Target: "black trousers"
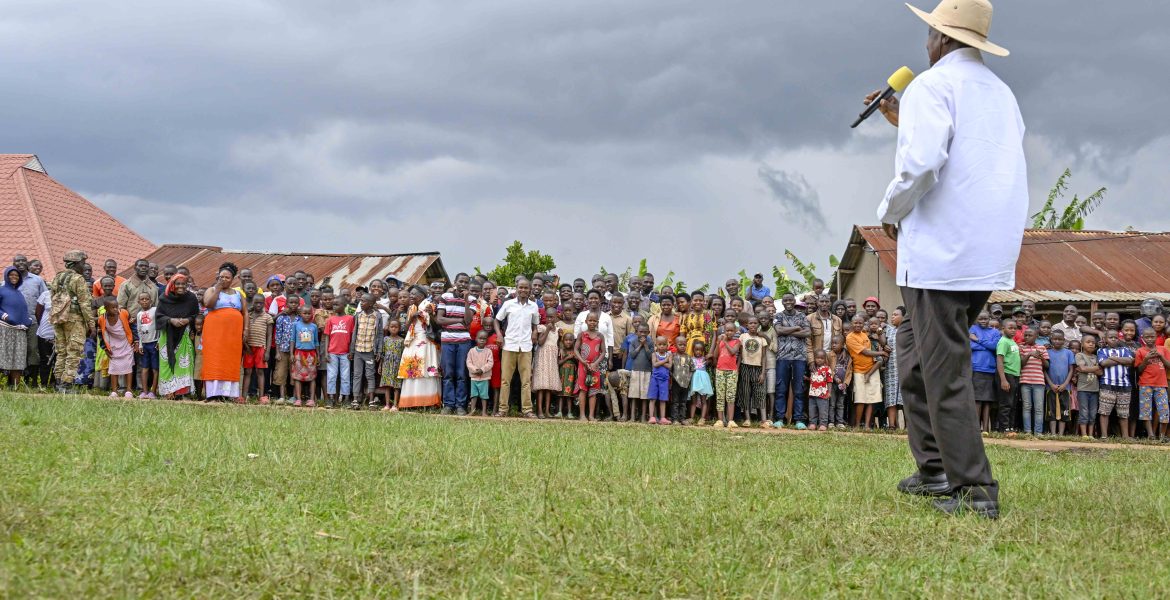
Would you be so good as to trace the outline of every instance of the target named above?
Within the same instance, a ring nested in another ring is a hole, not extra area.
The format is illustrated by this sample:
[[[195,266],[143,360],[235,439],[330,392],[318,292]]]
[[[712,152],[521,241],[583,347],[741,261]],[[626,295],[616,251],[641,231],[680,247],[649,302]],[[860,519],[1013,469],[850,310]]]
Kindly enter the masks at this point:
[[[685,420],[687,415],[687,402],[690,388],[682,386],[672,379],[670,390],[671,401],[669,406],[670,412],[669,417],[672,421],[681,422]]]
[[[995,499],[999,496],[997,485],[993,478],[981,435],[973,387],[969,329],[989,297],[989,292],[943,291],[901,287],[908,314],[897,331],[897,355],[911,452],[920,472],[928,476],[945,473],[955,491],[977,488],[979,494]]]
[[[53,367],[55,363],[55,348],[54,341],[50,340],[46,340],[38,336],[37,340],[39,360],[39,365],[32,367],[35,371],[33,379],[35,384],[42,387],[48,387],[51,383],[51,378]]]

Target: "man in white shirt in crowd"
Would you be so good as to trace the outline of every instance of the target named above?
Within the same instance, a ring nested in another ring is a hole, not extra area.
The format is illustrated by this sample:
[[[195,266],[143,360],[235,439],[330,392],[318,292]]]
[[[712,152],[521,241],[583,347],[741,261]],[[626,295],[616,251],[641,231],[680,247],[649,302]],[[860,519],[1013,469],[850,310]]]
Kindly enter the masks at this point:
[[[521,389],[521,405],[522,415],[526,418],[535,418],[531,400],[531,377],[532,351],[537,335],[537,328],[539,320],[539,309],[535,301],[531,297],[531,283],[525,278],[520,278],[517,284],[516,297],[505,300],[497,312],[494,327],[496,335],[504,341],[501,350],[501,387],[498,406],[494,416],[500,417],[505,416],[509,400],[513,375],[519,370]],[[501,323],[506,323],[506,328],[501,329]]]
[[[987,0],[945,0],[931,13],[909,7],[930,26],[927,47],[931,67],[908,86],[901,101],[884,100],[879,109],[899,129],[894,176],[876,213],[888,235],[898,242],[896,278],[909,311],[897,334],[897,352],[911,451],[919,470],[898,484],[900,492],[935,497],[934,507],[948,514],[969,511],[991,519],[998,516],[998,485],[992,475],[979,430],[971,377],[971,357],[967,331],[993,290],[1012,289],[1028,208],[1026,168],[1022,142],[1025,128],[1013,93],[983,62],[981,51],[1004,57],[1009,51],[987,40],[993,8]],[[971,223],[996,223],[995,227],[972,227]]]

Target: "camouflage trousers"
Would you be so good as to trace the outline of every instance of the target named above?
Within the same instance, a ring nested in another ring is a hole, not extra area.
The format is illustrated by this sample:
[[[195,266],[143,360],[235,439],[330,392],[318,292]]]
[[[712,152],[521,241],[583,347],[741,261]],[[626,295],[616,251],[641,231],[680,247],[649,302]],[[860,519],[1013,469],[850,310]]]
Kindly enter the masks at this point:
[[[76,378],[79,365],[84,356],[86,333],[85,324],[79,321],[71,321],[54,325],[56,340],[57,359],[54,370],[54,376],[58,385],[72,385]]]

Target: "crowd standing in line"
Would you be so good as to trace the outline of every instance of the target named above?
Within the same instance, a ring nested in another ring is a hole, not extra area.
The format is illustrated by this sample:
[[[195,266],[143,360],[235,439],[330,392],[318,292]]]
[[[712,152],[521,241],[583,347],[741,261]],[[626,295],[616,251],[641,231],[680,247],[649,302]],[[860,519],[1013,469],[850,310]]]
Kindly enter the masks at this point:
[[[819,280],[808,295],[773,297],[759,273],[745,291],[731,278],[718,295],[656,287],[653,274],[631,277],[623,294],[615,274],[566,281],[545,272],[517,279],[509,289],[478,275],[456,274],[453,284],[403,285],[390,278],[351,289],[316,286],[312,274],[271,275],[260,288],[250,271],[225,262],[209,287],[199,290],[185,267],[136,261],[131,277],[120,278],[115,260],[104,261],[104,276],[91,282],[84,252],[66,253],[63,270],[49,283],[39,277],[40,263],[17,255],[0,285],[0,365],[10,384],[68,392],[79,387],[109,389],[109,396],[205,400],[331,408],[398,410],[437,407],[442,414],[507,416],[514,404],[523,418],[637,421],[651,424],[782,427],[801,429],[898,428],[904,425],[895,341],[904,308],[884,308],[878,298],[832,300]],[[1070,304],[1056,323],[1034,317],[1035,305],[1027,301],[1007,314],[999,304],[991,304],[970,328],[973,381],[983,431],[1013,434],[1145,437],[1166,441],[1170,422],[1166,372],[1170,359],[1163,306],[1153,298],[1142,303],[1140,319],[1129,320],[1114,312],[1096,312],[1086,319]]]

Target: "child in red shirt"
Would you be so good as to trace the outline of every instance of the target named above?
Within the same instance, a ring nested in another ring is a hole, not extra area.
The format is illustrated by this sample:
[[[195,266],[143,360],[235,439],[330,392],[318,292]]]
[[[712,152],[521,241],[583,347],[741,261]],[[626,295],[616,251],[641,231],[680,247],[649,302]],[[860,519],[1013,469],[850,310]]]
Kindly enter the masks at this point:
[[[345,398],[351,395],[350,359],[349,348],[354,328],[354,316],[346,314],[347,303],[343,297],[339,296],[332,301],[334,314],[327,319],[324,331],[326,351],[326,380],[327,408],[340,407]],[[340,390],[340,397],[336,396]]]
[[[724,332],[717,340],[714,356],[716,364],[716,379],[715,383],[716,405],[716,416],[715,427],[738,428],[733,419],[738,383],[738,372],[739,366],[738,355],[740,350],[739,333],[738,327],[733,322],[729,322],[724,325]]]
[[[830,423],[829,402],[834,377],[832,369],[828,365],[828,358],[823,349],[817,349],[814,353],[814,367],[810,375],[809,397],[810,401],[810,421],[809,428],[826,432]]]
[[[1141,334],[1142,344],[1135,353],[1134,365],[1139,375],[1139,420],[1143,421],[1150,440],[1155,438],[1152,422],[1152,409],[1156,406],[1159,421],[1158,436],[1164,440],[1167,436],[1167,429],[1170,422],[1170,403],[1167,398],[1167,380],[1166,367],[1170,365],[1170,351],[1156,343],[1158,333],[1152,328],[1148,328]]]

